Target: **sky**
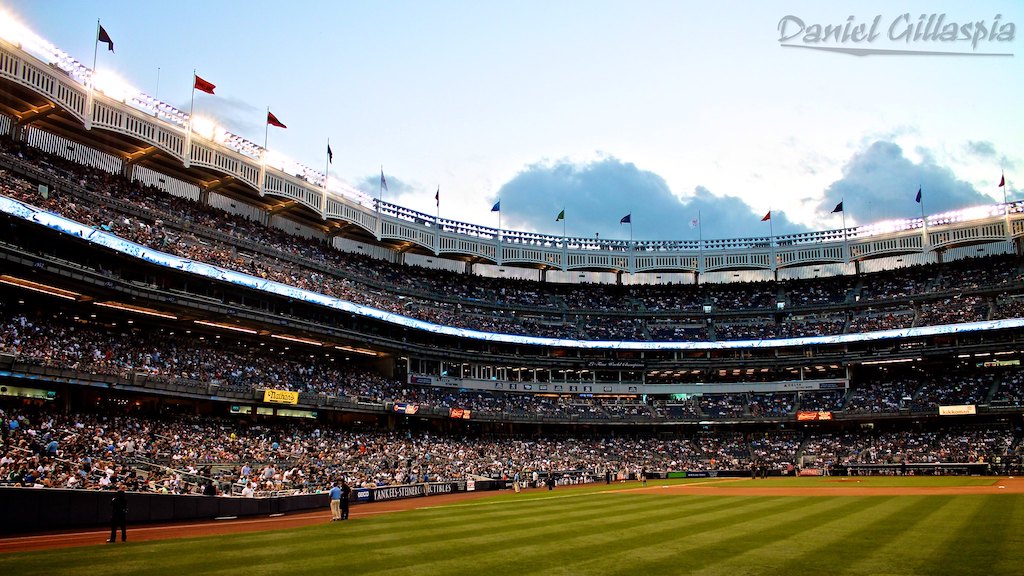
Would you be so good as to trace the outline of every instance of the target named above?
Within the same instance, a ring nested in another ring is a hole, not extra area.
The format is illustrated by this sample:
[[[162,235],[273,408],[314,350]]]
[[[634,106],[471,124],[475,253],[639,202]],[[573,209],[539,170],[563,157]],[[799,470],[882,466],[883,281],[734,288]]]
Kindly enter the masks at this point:
[[[1022,95],[1024,2],[734,2],[557,0],[502,2],[418,1],[182,1],[170,5],[122,0],[0,0],[2,10],[87,65],[92,63],[97,18],[115,43],[115,52],[100,50],[97,67],[187,112],[194,72],[217,86],[215,95],[198,94],[194,110],[262,146],[267,107],[289,128],[270,130],[268,149],[323,171],[328,139],[334,156],[330,177],[377,197],[382,168],[389,182],[383,200],[430,214],[491,227],[500,225],[493,204],[501,199],[500,227],[548,234],[645,240],[750,237],[818,230],[916,216],[998,201],[1024,199],[1018,184],[1024,163]],[[949,39],[904,32],[922,17],[954,28]],[[825,25],[864,25],[863,34],[822,35]],[[819,48],[867,50],[867,56]],[[1009,186],[997,186],[1003,173]],[[619,224],[630,213],[632,225]]]

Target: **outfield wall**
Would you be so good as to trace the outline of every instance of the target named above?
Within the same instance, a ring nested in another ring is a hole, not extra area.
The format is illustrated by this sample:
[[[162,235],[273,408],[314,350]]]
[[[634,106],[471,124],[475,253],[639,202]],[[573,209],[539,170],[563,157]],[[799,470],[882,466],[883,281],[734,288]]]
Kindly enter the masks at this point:
[[[7,522],[0,523],[0,533],[24,533],[85,527],[110,526],[112,492],[38,488],[0,487],[0,507]],[[310,510],[320,508],[327,514],[329,499],[328,493],[260,498],[250,498],[127,492],[129,529],[132,524],[164,523],[235,516],[262,516]],[[435,482],[424,484],[370,488],[353,488],[350,500],[355,504],[460,492],[491,490],[501,488],[498,482],[478,480],[474,481]]]
[[[113,492],[53,489],[21,488],[0,488],[0,509],[10,521],[0,524],[0,533],[21,533],[81,527],[108,526],[110,521]],[[128,524],[159,523],[233,516],[265,515],[328,507],[327,493],[273,498],[248,498],[140,493],[126,493],[128,504]]]

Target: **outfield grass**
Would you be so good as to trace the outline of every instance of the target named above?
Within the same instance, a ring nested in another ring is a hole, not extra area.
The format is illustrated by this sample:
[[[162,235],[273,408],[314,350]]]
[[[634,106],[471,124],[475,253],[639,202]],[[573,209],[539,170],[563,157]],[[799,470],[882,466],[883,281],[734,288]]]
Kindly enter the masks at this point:
[[[793,489],[826,487],[830,488],[843,487],[869,488],[874,487],[904,487],[908,488],[921,487],[987,486],[992,485],[998,478],[979,476],[850,476],[806,477],[787,477],[773,478],[769,481],[761,480],[750,482],[733,482],[728,479],[719,480],[715,486],[719,488],[744,488],[764,486]],[[716,482],[716,479],[692,479],[689,483],[708,482]]]
[[[637,487],[633,484],[605,486],[505,494],[481,500],[331,523],[295,530],[57,550],[0,556],[0,574],[162,574],[185,576],[203,574],[262,575],[266,574],[493,575],[646,575],[691,574],[731,576],[768,573],[792,576],[903,574],[997,575],[1024,574],[1024,495],[773,497],[672,495],[619,489]],[[870,479],[931,486],[956,480],[947,478]],[[961,484],[980,479],[959,478]],[[801,483],[823,479],[793,479]]]

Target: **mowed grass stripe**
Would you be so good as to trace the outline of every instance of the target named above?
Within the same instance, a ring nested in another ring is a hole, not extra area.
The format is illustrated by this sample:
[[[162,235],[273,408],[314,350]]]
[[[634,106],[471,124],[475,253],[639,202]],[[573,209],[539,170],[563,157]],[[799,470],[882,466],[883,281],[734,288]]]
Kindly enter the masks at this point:
[[[896,519],[926,516],[934,510],[936,505],[932,498],[892,497],[862,497],[857,499],[862,507],[854,513],[834,518],[818,527],[811,533],[796,541],[784,541],[776,543],[788,551],[788,557],[784,562],[771,566],[781,574],[806,571],[808,567],[826,565],[825,572],[839,574],[868,556],[873,556],[888,542],[894,541],[907,527]],[[888,555],[882,561],[889,562]]]
[[[624,574],[647,573],[651,574],[692,573],[710,566],[715,566],[761,541],[778,539],[819,521],[854,510],[856,506],[845,499],[783,499],[779,508],[770,513],[758,512],[756,504],[765,497],[730,498],[744,514],[723,523],[720,518],[696,516],[677,527],[673,537],[647,538],[645,534],[639,534],[632,546],[609,553],[602,559],[608,568],[600,572],[606,574]],[[591,561],[582,561],[577,571],[599,570],[599,565]],[[797,505],[795,500],[807,500],[806,505]]]
[[[429,519],[420,514],[410,513],[401,516],[419,517],[411,526],[396,530],[392,540],[380,548],[364,541],[379,557],[395,556],[396,561],[388,563],[390,567],[372,572],[378,574],[402,574],[408,562],[400,559],[407,556],[412,562],[430,563],[436,571],[445,572],[449,563],[453,574],[464,570],[467,562],[479,570],[492,569],[499,570],[513,560],[517,564],[543,562],[547,559],[557,564],[561,546],[578,537],[585,539],[607,530],[615,531],[632,529],[639,518],[650,522],[663,521],[676,525],[679,511],[667,507],[657,499],[595,495],[585,503],[576,498],[571,501],[554,500],[535,512],[522,508],[523,514],[514,522],[482,522],[464,507],[460,512],[458,534],[435,532]],[[715,503],[723,510],[729,507],[727,503]],[[676,503],[686,499],[673,498]]]
[[[1015,509],[1020,509],[1021,498],[1006,499],[1000,498],[965,497],[955,500],[948,509],[952,517],[950,524],[940,526],[945,533],[944,540],[933,560],[934,567],[959,566],[961,574],[989,574],[990,564],[999,561],[1008,538],[1019,532],[1021,526],[1011,524]],[[1018,557],[1017,570],[1024,570],[1020,563],[1021,548],[1012,553]],[[1003,529],[991,530],[992,526]]]
[[[491,533],[499,531],[505,534],[538,534],[555,533],[591,525],[604,519],[610,514],[620,514],[636,506],[617,498],[602,498],[591,494],[590,500],[597,498],[601,505],[582,504],[578,499],[543,502],[524,502],[522,506],[465,508],[445,510],[417,510],[392,515],[387,526],[387,533],[382,534],[376,529],[374,537],[360,537],[363,545],[372,546],[379,552],[395,549],[414,550],[418,553],[428,554],[437,549],[437,544],[450,543],[454,548],[473,547],[475,538],[489,538]],[[639,513],[646,514],[657,510],[657,505],[653,502],[649,506],[640,508]],[[402,535],[396,539],[396,531]]]
[[[911,518],[932,513],[935,505],[927,498],[887,497],[842,498],[857,506],[855,510],[831,518],[785,538],[774,538],[761,541],[758,546],[718,566],[718,570],[698,573],[724,573],[740,571],[744,567],[756,566],[759,573],[770,574],[799,574],[814,566],[828,574],[841,574],[848,568],[880,548],[882,543],[894,540],[907,527],[894,519]],[[886,571],[873,568],[867,572],[855,570],[851,573],[877,574]]]
[[[516,558],[531,565],[552,567],[555,573],[574,573],[573,559],[596,559],[603,565],[601,558],[612,552],[642,546],[659,541],[669,541],[679,537],[693,522],[689,519],[694,516],[713,519],[704,529],[731,524],[751,514],[781,514],[787,510],[787,503],[777,499],[766,499],[751,506],[738,505],[735,501],[702,498],[688,502],[687,498],[672,497],[664,499],[629,497],[631,501],[640,502],[649,501],[655,505],[656,513],[647,513],[640,505],[632,505],[624,513],[608,515],[603,521],[583,526],[560,539],[560,546],[550,547],[550,537],[537,542],[531,550],[517,550]],[[489,563],[488,568],[497,568]]]
[[[960,547],[954,536],[962,531],[962,525],[973,516],[979,500],[968,496],[959,497],[943,496],[916,496],[902,498],[915,500],[919,503],[908,514],[889,514],[887,523],[870,531],[863,530],[858,534],[859,544],[855,549],[861,551],[860,558],[850,553],[836,573],[845,574],[944,574],[957,575],[964,574],[969,565],[962,563],[942,564],[941,557],[947,546]]]
[[[1003,503],[1000,516],[988,523],[981,519],[983,524],[977,528],[979,537],[986,536],[997,538],[1000,545],[996,554],[991,558],[989,567],[992,574],[1000,574],[1021,573],[1021,567],[1024,563],[1024,530],[1020,527],[1024,526],[1024,496],[1012,495],[995,499],[1000,502],[1007,502],[1003,499],[1012,499],[1014,506]]]
[[[609,515],[602,510],[602,519],[579,522],[572,510],[554,506],[547,515],[535,519],[533,526],[520,533],[498,530],[476,537],[448,557],[433,550],[422,560],[430,562],[432,574],[463,574],[468,565],[476,572],[495,575],[531,573],[558,574],[580,574],[572,565],[573,559],[599,557],[611,550],[618,550],[650,542],[652,538],[673,538],[679,535],[687,498],[647,498],[639,496],[627,496],[621,499],[631,504],[622,509],[622,514]],[[705,499],[700,505],[710,504],[716,509],[712,514],[718,523],[727,524],[746,515],[747,511],[726,499]],[[764,512],[784,513],[788,505],[781,499],[763,499]],[[374,570],[372,574],[394,576],[413,573],[400,566],[384,570]],[[603,508],[600,504],[592,504],[588,501],[585,506]],[[660,527],[660,531],[652,532],[652,527]]]

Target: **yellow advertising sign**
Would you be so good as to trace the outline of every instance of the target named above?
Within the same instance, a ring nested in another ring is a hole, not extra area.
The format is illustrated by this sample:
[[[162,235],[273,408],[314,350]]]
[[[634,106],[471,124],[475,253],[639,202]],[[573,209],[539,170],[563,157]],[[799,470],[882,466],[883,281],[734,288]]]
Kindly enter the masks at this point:
[[[263,402],[273,403],[290,404],[294,405],[298,403],[299,393],[294,391],[266,389],[264,393]]]
[[[947,406],[939,406],[939,415],[972,415],[977,413],[976,409],[976,405],[951,405]]]

